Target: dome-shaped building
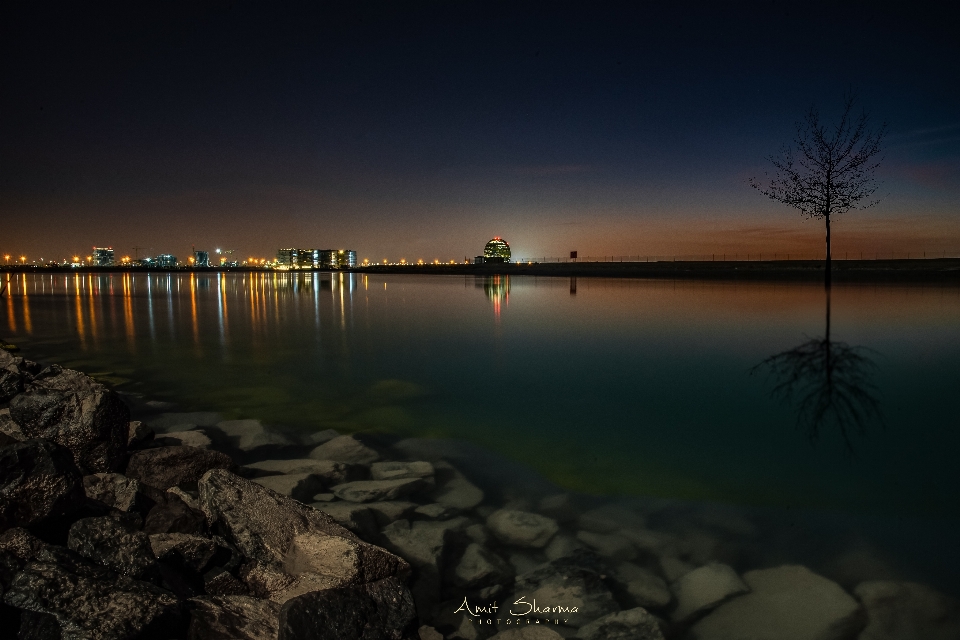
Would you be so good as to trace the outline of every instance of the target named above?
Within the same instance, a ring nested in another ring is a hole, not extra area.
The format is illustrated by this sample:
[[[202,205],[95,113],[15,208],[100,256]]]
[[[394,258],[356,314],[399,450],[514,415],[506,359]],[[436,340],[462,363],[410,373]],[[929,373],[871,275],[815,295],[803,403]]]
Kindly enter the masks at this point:
[[[510,262],[511,258],[511,251],[508,243],[500,237],[495,237],[485,244],[483,254],[484,262]]]

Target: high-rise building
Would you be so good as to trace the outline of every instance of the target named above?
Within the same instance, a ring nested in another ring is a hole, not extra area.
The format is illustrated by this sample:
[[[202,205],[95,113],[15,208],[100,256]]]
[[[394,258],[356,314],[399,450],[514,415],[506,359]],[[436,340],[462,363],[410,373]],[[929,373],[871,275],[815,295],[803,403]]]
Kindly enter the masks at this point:
[[[313,249],[279,249],[277,253],[277,265],[288,268],[311,269],[318,267],[320,263],[320,251]]]
[[[176,256],[168,254],[163,254],[156,256],[155,263],[157,267],[164,268],[175,268],[177,265],[177,260]]]
[[[103,248],[93,247],[93,265],[103,267],[114,266],[114,250],[111,248]]]
[[[292,248],[288,249],[279,249],[277,252],[277,258],[276,258],[278,266],[289,268],[292,268],[296,266],[297,254],[297,250]]]
[[[485,244],[483,255],[483,261],[487,263],[506,263],[511,261],[511,251],[508,243],[500,237],[495,237]]]
[[[209,251],[194,250],[194,266],[199,267],[209,267]]]

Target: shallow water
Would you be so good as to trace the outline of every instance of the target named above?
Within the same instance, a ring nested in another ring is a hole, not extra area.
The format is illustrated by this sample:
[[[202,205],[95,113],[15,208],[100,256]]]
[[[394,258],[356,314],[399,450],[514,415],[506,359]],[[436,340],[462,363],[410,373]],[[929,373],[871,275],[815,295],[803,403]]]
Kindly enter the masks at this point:
[[[0,335],[24,347],[24,355],[83,370],[128,393],[175,401],[180,408],[210,410],[304,429],[377,430],[394,434],[462,439],[527,465],[562,487],[588,493],[667,497],[845,514],[942,533],[955,530],[960,515],[960,476],[956,386],[960,376],[960,288],[953,286],[840,285],[831,292],[831,340],[857,346],[875,366],[864,371],[878,401],[883,420],[870,417],[846,447],[835,424],[825,426],[814,443],[797,426],[796,408],[769,397],[774,380],[753,365],[825,332],[825,298],[822,286],[806,284],[599,279],[493,278],[334,274],[87,273],[9,276],[9,296],[0,299]],[[894,536],[904,545],[932,544],[901,531]]]

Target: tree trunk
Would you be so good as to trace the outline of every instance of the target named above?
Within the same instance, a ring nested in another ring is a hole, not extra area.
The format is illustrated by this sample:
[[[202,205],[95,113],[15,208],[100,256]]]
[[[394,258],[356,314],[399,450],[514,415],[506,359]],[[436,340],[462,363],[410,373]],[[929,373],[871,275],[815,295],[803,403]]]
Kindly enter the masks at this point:
[[[825,271],[825,288],[829,290],[831,283],[831,240],[830,217],[828,212],[825,217],[826,223],[826,248]]]

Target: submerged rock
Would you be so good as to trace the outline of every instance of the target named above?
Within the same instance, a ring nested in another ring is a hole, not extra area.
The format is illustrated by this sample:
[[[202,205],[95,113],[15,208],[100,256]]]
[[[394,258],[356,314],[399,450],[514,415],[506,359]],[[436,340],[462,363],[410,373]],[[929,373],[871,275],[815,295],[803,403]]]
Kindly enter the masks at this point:
[[[579,629],[575,637],[581,640],[665,640],[657,619],[643,608],[632,609],[606,615],[583,626]]]
[[[650,571],[634,564],[627,562],[617,566],[613,574],[613,579],[619,586],[625,598],[640,607],[648,609],[663,609],[672,602],[672,594],[665,581]]]
[[[88,472],[103,472],[114,471],[122,465],[127,446],[129,426],[129,410],[117,394],[80,372],[63,369],[55,365],[45,370],[24,386],[24,390],[10,401],[10,415],[27,437],[47,439],[66,447],[73,453],[76,464]]]
[[[416,492],[424,487],[424,481],[419,478],[404,478],[406,479],[356,481],[335,486],[330,489],[339,499],[360,503],[394,500]]]
[[[448,463],[441,461],[434,463],[436,488],[431,495],[431,499],[435,502],[462,511],[468,511],[480,505],[484,499],[484,492],[473,484],[458,470]]]
[[[503,543],[521,547],[536,548],[544,548],[559,528],[556,521],[541,515],[522,511],[502,509],[495,512],[488,517],[486,523],[491,532]]]
[[[196,448],[205,449],[210,447],[212,443],[211,439],[201,431],[195,430],[186,431],[168,432],[155,439],[154,444],[162,446],[188,446]]]
[[[408,462],[396,461],[388,462],[376,462],[371,465],[370,470],[372,480],[393,480],[409,478],[425,478],[433,476],[435,472],[433,465],[429,462],[421,461]]]
[[[363,444],[349,435],[335,437],[313,449],[309,454],[310,458],[321,460],[333,460],[343,462],[350,462],[362,464],[369,464],[379,460],[380,456],[377,452]]]
[[[0,447],[0,532],[13,527],[41,525],[46,521],[65,515],[79,508],[85,496],[82,485],[82,475],[68,449],[53,442],[35,439]]]
[[[752,571],[743,574],[743,580],[752,591],[720,606],[692,627],[690,637],[697,640],[843,640],[855,637],[866,623],[863,608],[836,583],[814,573],[804,566],[788,566]]]
[[[327,460],[308,459],[270,460],[265,460],[244,465],[262,472],[278,474],[300,474],[307,473],[315,475],[322,479],[326,487],[366,478],[368,472],[366,466],[359,464]]]
[[[596,556],[588,552],[580,551],[570,556],[558,559],[517,577],[514,592],[516,597],[522,596],[531,608],[534,598],[540,607],[577,607],[578,612],[568,614],[569,621],[566,626],[576,627],[611,613],[619,611],[619,607],[602,574],[602,565]],[[518,604],[514,611],[523,611]]]
[[[277,640],[279,632],[279,619],[280,605],[274,602],[250,597],[233,595],[234,596],[205,596],[192,598],[187,602],[191,613],[191,618],[187,640]]]
[[[750,592],[749,587],[743,582],[732,568],[724,564],[712,563],[693,570],[679,578],[673,585],[673,590],[677,600],[677,606],[671,616],[674,621],[681,621],[695,617],[713,609],[729,599]]]
[[[217,422],[215,426],[227,435],[231,445],[243,451],[249,451],[256,448],[269,445],[284,446],[293,444],[288,438],[281,434],[267,428],[259,420],[251,419],[233,420]]]
[[[195,485],[203,474],[212,469],[229,469],[234,465],[228,455],[219,452],[184,446],[170,446],[136,451],[131,454],[126,471],[126,475],[149,485],[163,490],[180,485]]]
[[[478,588],[511,582],[514,577],[514,572],[511,566],[505,560],[486,548],[476,543],[469,543],[461,558],[452,571],[451,581],[454,585],[465,588]]]
[[[911,639],[936,640],[954,640],[960,637],[960,601],[942,594],[928,586],[916,583],[879,580],[863,582],[853,590],[866,609],[868,624],[857,640],[907,640]]]
[[[500,632],[495,635],[490,637],[490,640],[560,640],[564,637],[546,625],[531,625],[515,629],[510,629]]]
[[[253,481],[282,495],[289,496],[300,501],[310,501],[313,496],[323,489],[325,484],[322,478],[312,473],[296,473],[282,475],[268,476],[254,479]]]

